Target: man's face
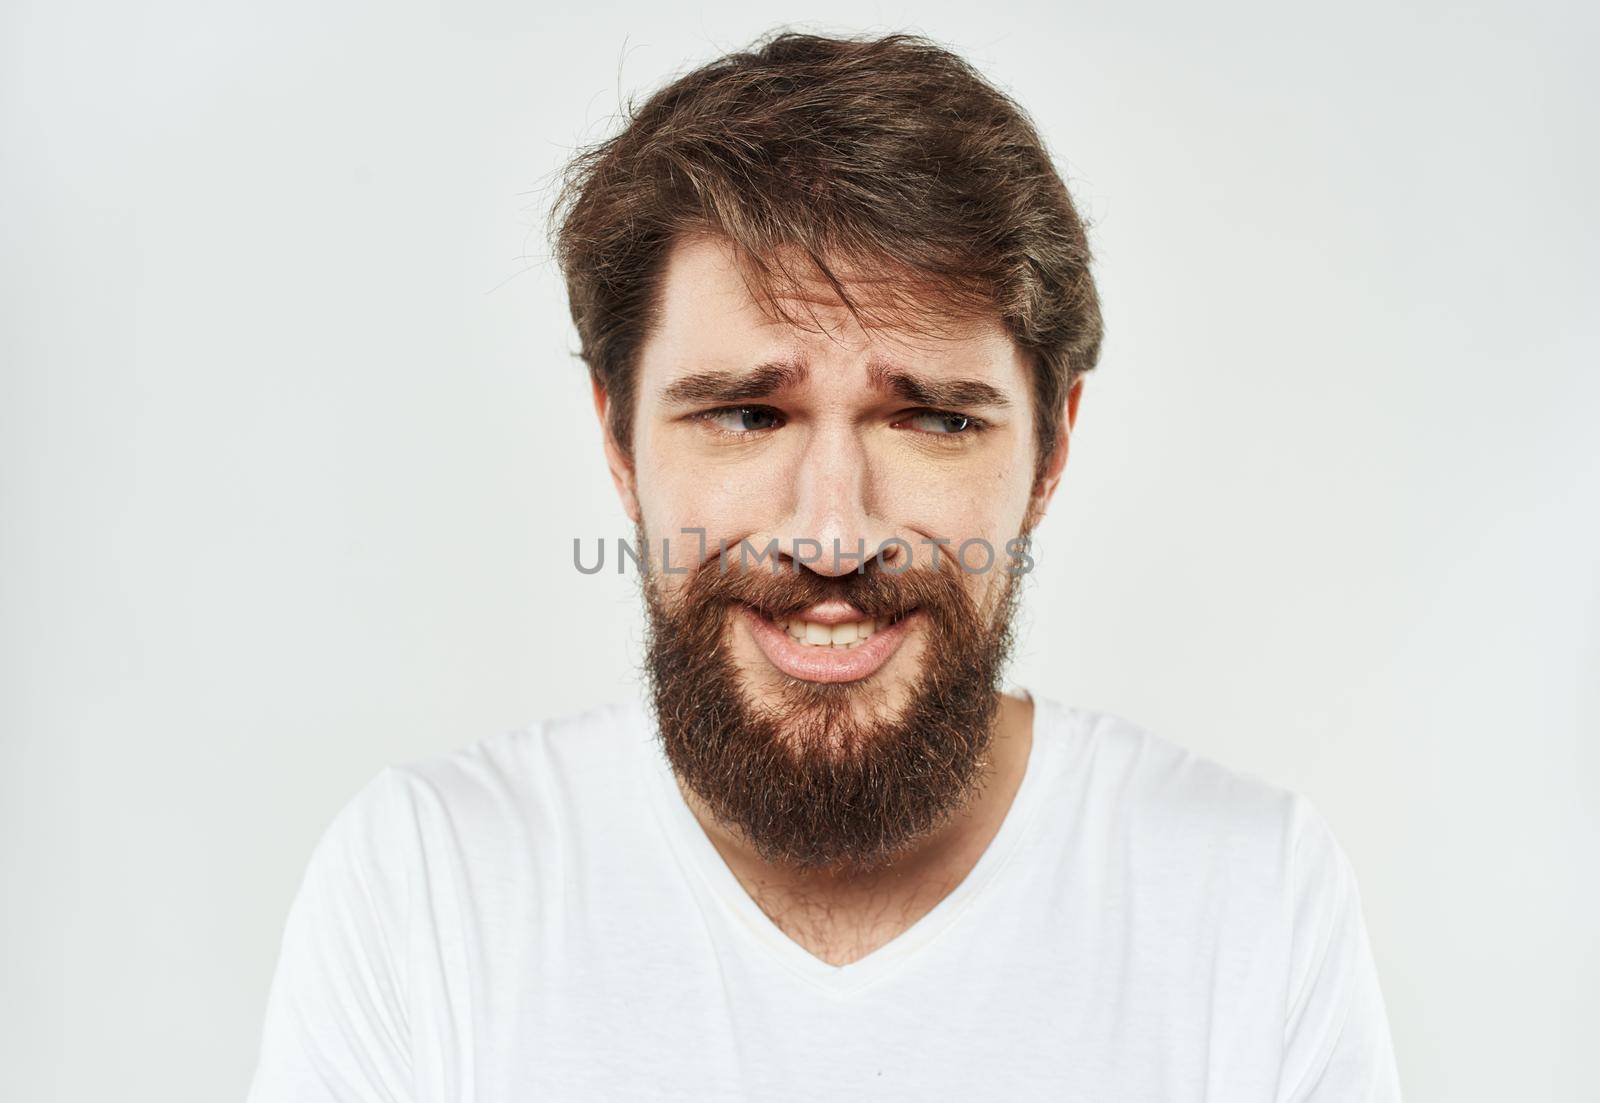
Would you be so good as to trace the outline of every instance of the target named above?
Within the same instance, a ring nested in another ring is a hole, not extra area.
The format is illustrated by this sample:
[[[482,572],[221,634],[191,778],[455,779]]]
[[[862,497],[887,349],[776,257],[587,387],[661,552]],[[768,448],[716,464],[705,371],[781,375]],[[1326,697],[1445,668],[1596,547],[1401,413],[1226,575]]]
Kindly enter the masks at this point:
[[[769,843],[772,856],[810,863],[845,861],[901,846],[969,797],[981,771],[1020,559],[1008,547],[1052,489],[1059,466],[1039,483],[1029,366],[996,318],[931,336],[859,325],[825,286],[784,300],[790,314],[815,320],[820,333],[774,318],[752,298],[727,247],[711,237],[680,242],[668,259],[658,321],[638,359],[631,459],[607,447],[625,505],[650,547],[647,583],[658,710],[718,716],[676,733],[684,754],[674,760],[692,788],[718,788],[750,774],[748,759],[796,759],[812,773],[766,780],[796,787],[795,815],[819,807],[818,777],[836,781],[845,767],[919,772],[916,756],[963,763],[949,792],[906,795],[897,823],[863,827],[872,840]],[[721,766],[696,770],[686,758],[721,740]],[[961,747],[929,745],[940,721],[981,730],[944,736]],[[728,819],[739,819],[725,793],[700,793]],[[771,815],[771,793],[747,798]],[[905,815],[916,802],[939,804]]]

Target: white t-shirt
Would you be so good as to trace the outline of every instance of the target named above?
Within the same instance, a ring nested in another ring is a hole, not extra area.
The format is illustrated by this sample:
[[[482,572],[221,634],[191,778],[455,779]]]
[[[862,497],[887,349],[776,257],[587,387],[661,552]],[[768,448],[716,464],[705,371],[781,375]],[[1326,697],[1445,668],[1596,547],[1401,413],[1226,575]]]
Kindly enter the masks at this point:
[[[1037,699],[1033,747],[1022,784],[996,836],[966,880],[913,926],[865,959],[841,967],[822,963],[780,932],[739,885],[674,786],[644,704],[620,706],[491,738],[465,750],[382,772],[337,816],[316,849],[288,920],[249,1103],[464,1103],[615,1100],[1066,1100],[1078,1103],[1264,1103],[1398,1100],[1399,1092],[1386,1019],[1350,867],[1324,823],[1300,797],[1225,770],[1112,716]]]

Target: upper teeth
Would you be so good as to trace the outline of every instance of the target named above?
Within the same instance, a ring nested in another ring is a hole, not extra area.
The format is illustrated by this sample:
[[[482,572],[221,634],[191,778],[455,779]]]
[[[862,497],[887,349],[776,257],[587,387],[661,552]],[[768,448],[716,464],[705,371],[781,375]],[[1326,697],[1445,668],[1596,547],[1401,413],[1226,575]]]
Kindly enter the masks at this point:
[[[878,618],[831,625],[827,625],[796,619],[776,621],[777,626],[798,642],[808,646],[829,646],[837,648],[846,648],[855,646],[889,624],[891,618]]]

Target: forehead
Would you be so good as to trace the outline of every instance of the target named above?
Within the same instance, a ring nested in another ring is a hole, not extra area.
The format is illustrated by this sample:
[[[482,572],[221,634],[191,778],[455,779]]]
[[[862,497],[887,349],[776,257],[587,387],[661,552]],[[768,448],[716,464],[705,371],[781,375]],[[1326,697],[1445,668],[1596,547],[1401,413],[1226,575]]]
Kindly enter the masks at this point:
[[[812,378],[844,377],[840,369],[885,360],[910,364],[933,377],[945,374],[979,377],[1008,390],[1026,390],[1029,378],[1026,362],[997,315],[959,320],[940,319],[935,325],[908,321],[863,326],[820,275],[777,296],[787,320],[753,294],[730,245],[714,236],[694,236],[675,243],[664,265],[656,322],[640,356],[640,390],[668,385],[679,376],[710,370],[737,370],[776,360],[802,359],[813,367]],[[848,294],[871,311],[872,288],[863,281],[844,280]]]

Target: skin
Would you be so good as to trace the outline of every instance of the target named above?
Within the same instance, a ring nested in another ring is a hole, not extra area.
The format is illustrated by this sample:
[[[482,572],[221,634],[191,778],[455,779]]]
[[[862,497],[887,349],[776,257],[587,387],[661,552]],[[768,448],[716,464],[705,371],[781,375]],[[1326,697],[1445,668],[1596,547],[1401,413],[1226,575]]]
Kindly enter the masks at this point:
[[[1048,463],[1037,477],[1030,367],[997,318],[975,320],[935,339],[892,328],[863,329],[825,285],[806,288],[784,300],[794,315],[815,320],[819,333],[775,319],[752,298],[726,244],[704,235],[678,241],[666,263],[659,322],[640,350],[630,456],[604,431],[606,461],[624,508],[659,556],[663,536],[670,538],[673,569],[699,566],[699,541],[681,530],[703,527],[713,570],[719,540],[762,548],[773,538],[787,556],[815,554],[797,541],[817,540],[827,552],[809,568],[826,575],[857,569],[851,558],[832,562],[833,541],[848,552],[864,541],[869,554],[892,536],[909,542],[920,564],[935,554],[927,540],[983,538],[1000,553],[1029,517],[1042,517],[1065,468],[1083,381],[1071,388]],[[903,932],[960,883],[992,840],[1021,783],[1031,745],[1032,702],[1003,694],[986,783],[976,800],[893,866],[869,875],[793,870],[763,861],[686,792],[685,798],[731,870],[779,928],[817,957],[838,965],[859,959]],[[912,621],[897,652],[851,696],[858,715],[892,715],[902,707],[916,679],[927,626]],[[739,618],[730,618],[730,647],[748,700],[769,699],[790,677],[774,668]],[[980,608],[992,615],[1006,577],[999,569],[961,575]],[[609,425],[607,393],[597,386],[594,401],[603,428]],[[670,601],[687,577],[663,578]],[[758,387],[751,386],[762,365],[780,365]],[[914,399],[965,399],[929,407]]]

